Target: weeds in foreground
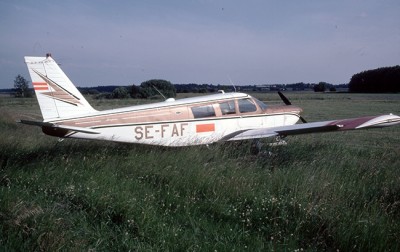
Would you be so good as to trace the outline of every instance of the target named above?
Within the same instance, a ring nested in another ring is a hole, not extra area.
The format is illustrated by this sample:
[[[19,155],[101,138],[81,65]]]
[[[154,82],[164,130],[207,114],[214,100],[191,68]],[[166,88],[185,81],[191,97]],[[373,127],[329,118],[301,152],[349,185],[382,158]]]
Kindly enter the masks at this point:
[[[399,147],[392,139],[398,135],[398,129],[360,133],[351,132],[352,142],[347,141],[349,134],[300,136],[289,139],[289,145],[275,148],[265,147],[265,153],[254,157],[248,153],[250,142],[221,144],[209,147],[168,148],[75,140],[68,140],[58,143],[55,139],[42,136],[39,129],[13,124],[10,113],[0,121],[0,246],[6,250],[28,250],[51,251],[60,249],[67,250],[190,250],[301,250],[399,250],[400,224]],[[385,144],[371,148],[366,144],[376,143],[376,134]]]

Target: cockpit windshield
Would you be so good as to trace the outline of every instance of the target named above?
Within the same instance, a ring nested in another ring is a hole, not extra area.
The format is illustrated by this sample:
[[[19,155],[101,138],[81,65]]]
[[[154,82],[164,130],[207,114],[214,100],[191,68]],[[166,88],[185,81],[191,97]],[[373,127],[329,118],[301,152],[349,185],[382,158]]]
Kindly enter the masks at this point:
[[[267,109],[267,105],[261,101],[253,97],[254,100],[262,110],[263,110]]]

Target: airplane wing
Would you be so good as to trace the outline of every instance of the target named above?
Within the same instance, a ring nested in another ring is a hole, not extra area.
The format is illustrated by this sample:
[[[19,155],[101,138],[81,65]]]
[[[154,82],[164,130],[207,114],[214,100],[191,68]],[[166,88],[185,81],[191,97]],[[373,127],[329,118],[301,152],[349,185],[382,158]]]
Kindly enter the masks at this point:
[[[303,134],[325,132],[351,130],[374,128],[380,128],[400,124],[400,117],[392,114],[387,115],[373,116],[338,120],[316,122],[274,127],[254,129],[242,130],[234,132],[222,138],[220,141],[229,141],[250,139],[263,138],[277,136],[283,136]]]
[[[34,121],[24,120],[20,120],[19,122],[24,124],[37,126],[44,127],[56,128],[68,130],[72,131],[85,133],[92,134],[99,134],[101,133],[97,131],[89,128],[77,127],[64,125],[60,125],[46,122]]]

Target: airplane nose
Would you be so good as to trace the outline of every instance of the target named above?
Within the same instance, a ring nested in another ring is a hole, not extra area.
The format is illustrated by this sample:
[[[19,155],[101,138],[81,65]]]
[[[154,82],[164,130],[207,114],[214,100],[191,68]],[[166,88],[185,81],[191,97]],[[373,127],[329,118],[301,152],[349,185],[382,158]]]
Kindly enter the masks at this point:
[[[297,114],[299,114],[303,112],[303,109],[297,106],[292,106],[294,110]]]
[[[301,115],[301,114],[303,111],[303,109],[299,107],[295,106],[294,105],[297,116],[298,115],[300,119],[303,123],[307,123],[307,122]]]

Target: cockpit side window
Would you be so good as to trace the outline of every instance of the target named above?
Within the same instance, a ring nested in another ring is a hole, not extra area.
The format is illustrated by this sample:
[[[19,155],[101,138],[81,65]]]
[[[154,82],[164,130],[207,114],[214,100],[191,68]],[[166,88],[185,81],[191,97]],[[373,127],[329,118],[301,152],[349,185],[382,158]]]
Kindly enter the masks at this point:
[[[207,106],[203,106],[193,107],[191,108],[194,118],[200,118],[211,117],[216,116],[215,111],[212,105],[205,105]]]
[[[254,103],[251,99],[240,99],[242,100],[238,100],[238,104],[240,113],[244,113],[255,112],[257,109],[256,105]]]
[[[253,97],[254,100],[262,110],[263,110],[267,109],[267,105],[261,101]]]
[[[235,106],[235,102],[233,101],[226,101],[228,102],[219,103],[219,104],[221,111],[222,115],[236,114],[234,113],[236,113]]]

